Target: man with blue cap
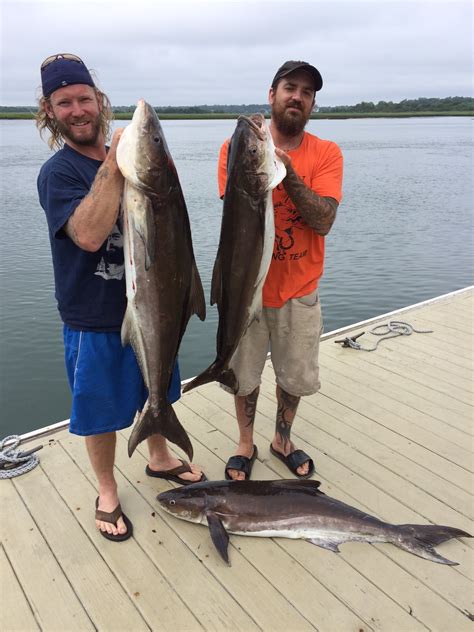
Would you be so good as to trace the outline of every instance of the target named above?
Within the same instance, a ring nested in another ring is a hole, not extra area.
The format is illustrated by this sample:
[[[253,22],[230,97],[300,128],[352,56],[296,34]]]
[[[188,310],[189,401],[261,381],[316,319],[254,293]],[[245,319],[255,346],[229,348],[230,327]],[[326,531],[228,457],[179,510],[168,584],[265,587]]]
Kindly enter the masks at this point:
[[[133,534],[133,525],[120,507],[114,471],[116,432],[131,425],[137,410],[141,410],[147,398],[147,391],[132,348],[121,346],[120,331],[126,305],[122,230],[119,209],[124,180],[116,161],[116,149],[123,129],[116,129],[109,148],[105,143],[110,133],[112,114],[109,99],[98,88],[83,61],[76,55],[64,53],[50,56],[41,65],[42,94],[37,115],[37,126],[41,134],[50,131],[49,146],[57,151],[43,166],[38,177],[38,193],[48,224],[55,280],[55,293],[64,327],[65,360],[72,396],[70,432],[84,436],[90,460],[98,481],[99,496],[96,501],[96,524],[102,536],[114,541],[126,540]],[[174,458],[161,434],[148,438],[150,456],[146,471],[148,475],[188,484],[206,479],[200,468]],[[180,371],[176,365],[168,396],[170,403],[180,398]]]

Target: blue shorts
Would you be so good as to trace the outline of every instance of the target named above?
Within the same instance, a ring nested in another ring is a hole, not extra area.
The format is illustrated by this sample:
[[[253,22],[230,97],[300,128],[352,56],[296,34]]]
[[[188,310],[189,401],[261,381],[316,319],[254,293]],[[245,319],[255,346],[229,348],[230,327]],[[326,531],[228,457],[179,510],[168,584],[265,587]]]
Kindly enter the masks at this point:
[[[72,407],[70,421],[70,432],[82,436],[93,435],[121,430],[132,425],[137,410],[141,410],[149,394],[131,346],[122,347],[120,333],[116,332],[103,333],[73,330],[64,325],[65,364],[72,393]],[[178,362],[176,362],[168,395],[168,402],[172,403],[180,399],[181,387]]]

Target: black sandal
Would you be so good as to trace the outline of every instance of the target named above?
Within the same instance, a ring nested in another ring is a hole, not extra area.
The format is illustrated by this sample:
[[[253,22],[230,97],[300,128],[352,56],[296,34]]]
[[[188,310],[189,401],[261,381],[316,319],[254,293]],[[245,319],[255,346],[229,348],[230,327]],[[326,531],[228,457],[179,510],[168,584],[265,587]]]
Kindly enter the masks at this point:
[[[226,480],[235,480],[228,474],[228,470],[231,469],[237,470],[245,474],[245,480],[249,480],[252,472],[253,465],[258,454],[258,450],[256,445],[253,445],[253,452],[250,458],[245,456],[239,455],[235,455],[229,458],[226,464],[225,472],[225,476]]]
[[[287,466],[290,471],[296,476],[301,479],[306,479],[312,477],[315,471],[314,463],[310,456],[300,449],[295,450],[286,456],[275,450],[270,443],[270,452]],[[308,474],[304,475],[298,474],[297,468],[307,462],[308,462],[309,466]]]

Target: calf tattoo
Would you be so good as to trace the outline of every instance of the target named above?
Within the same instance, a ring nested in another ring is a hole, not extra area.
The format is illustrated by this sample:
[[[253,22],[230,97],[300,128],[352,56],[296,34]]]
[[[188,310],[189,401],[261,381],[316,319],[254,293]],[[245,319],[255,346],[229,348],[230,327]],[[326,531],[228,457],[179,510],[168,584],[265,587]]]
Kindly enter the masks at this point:
[[[254,423],[256,412],[257,401],[259,393],[259,386],[251,393],[245,397],[244,409],[244,413],[248,421],[246,425],[248,427],[253,425]]]
[[[291,442],[290,438],[291,432],[291,428],[299,401],[300,401],[300,397],[291,395],[287,393],[280,388],[279,391],[277,415],[276,424],[276,433],[284,451],[285,452],[291,448]]]

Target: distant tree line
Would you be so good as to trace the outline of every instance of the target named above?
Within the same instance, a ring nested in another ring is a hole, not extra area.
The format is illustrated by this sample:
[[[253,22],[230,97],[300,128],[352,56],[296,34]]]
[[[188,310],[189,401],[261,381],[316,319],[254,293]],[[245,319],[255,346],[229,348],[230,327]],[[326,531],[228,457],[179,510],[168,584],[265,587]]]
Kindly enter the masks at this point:
[[[463,111],[470,111],[474,110],[474,98],[469,97],[427,98],[423,97],[416,99],[405,99],[398,103],[390,101],[380,101],[377,103],[363,101],[355,105],[351,106],[318,107],[318,112],[325,113],[339,113],[358,112],[362,113],[383,112],[434,112]]]
[[[423,97],[416,99],[405,99],[397,103],[390,101],[369,102],[363,101],[355,105],[323,106],[317,108],[317,112],[324,113],[378,113],[388,112],[392,113],[403,112],[425,112],[474,111],[474,97],[456,97],[430,98]],[[268,114],[270,110],[269,104],[262,104],[216,105],[172,106],[156,106],[155,109],[158,114],[233,114],[261,112]],[[36,108],[32,106],[0,106],[0,112],[25,112],[34,113]],[[135,105],[127,106],[114,106],[113,111],[117,113],[129,113],[135,110]]]

